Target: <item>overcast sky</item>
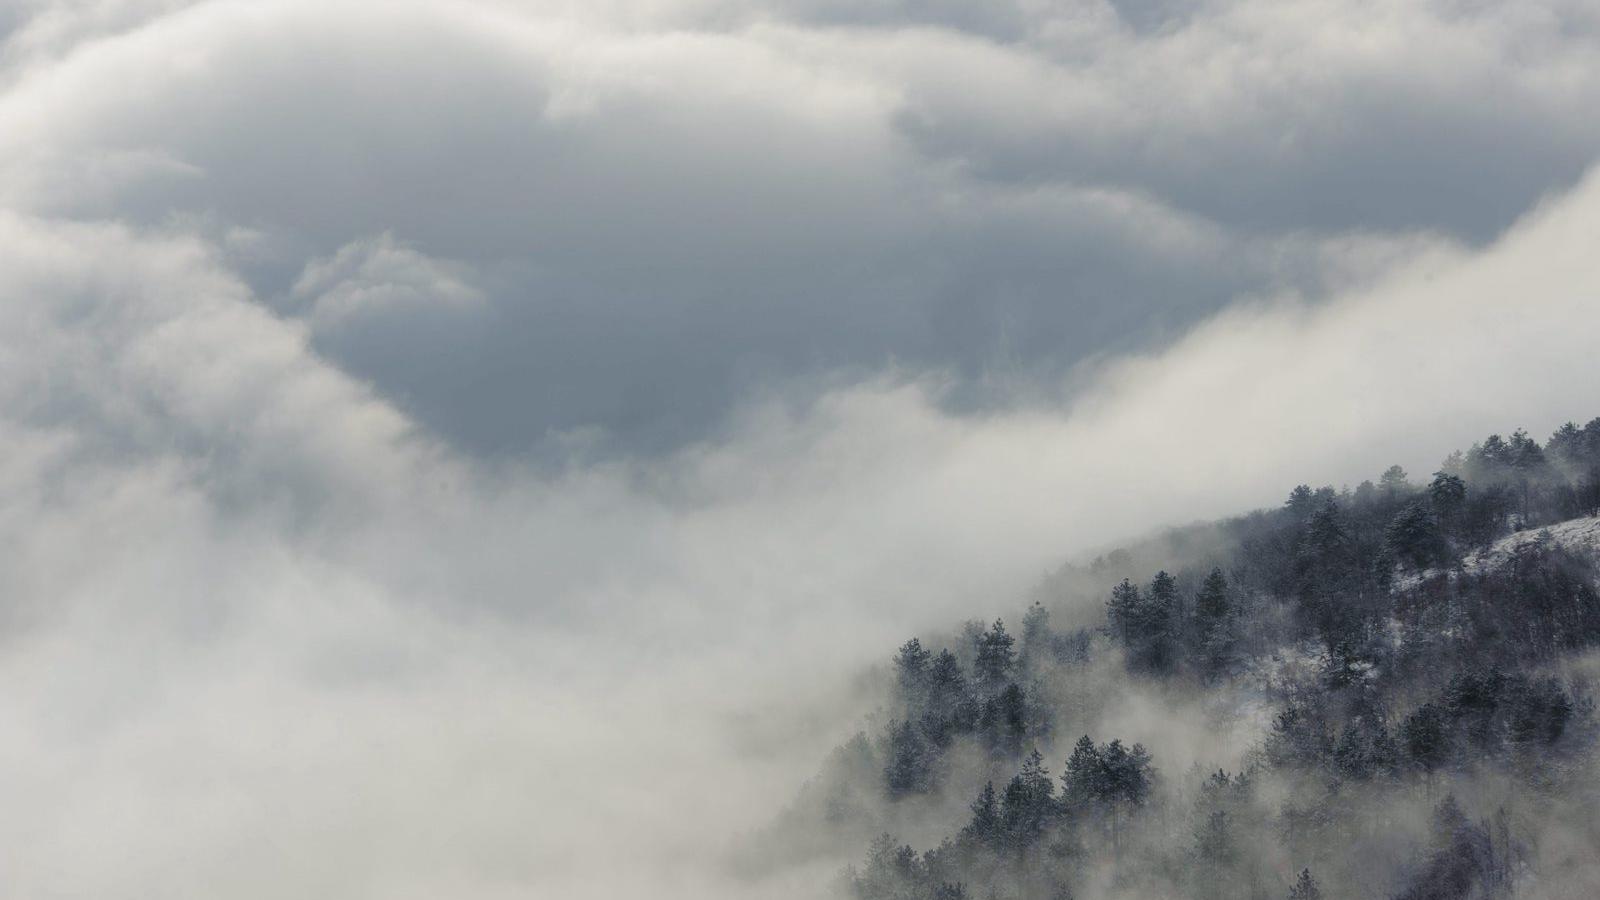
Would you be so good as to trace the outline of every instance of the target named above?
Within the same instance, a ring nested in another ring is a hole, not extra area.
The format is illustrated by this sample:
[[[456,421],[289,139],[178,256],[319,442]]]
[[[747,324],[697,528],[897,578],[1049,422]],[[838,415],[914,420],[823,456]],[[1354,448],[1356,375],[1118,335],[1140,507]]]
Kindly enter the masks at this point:
[[[771,815],[852,725],[848,679],[917,629],[1014,611],[1032,580],[1067,557],[1155,527],[1276,503],[1295,482],[1353,483],[1397,461],[1418,475],[1483,433],[1600,416],[1600,175],[1600,10],[1591,1],[1457,2],[974,0],[589,0],[585,2],[12,0],[0,9],[0,791],[0,884],[20,897],[816,897],[826,872],[736,883],[716,862],[730,835]]]

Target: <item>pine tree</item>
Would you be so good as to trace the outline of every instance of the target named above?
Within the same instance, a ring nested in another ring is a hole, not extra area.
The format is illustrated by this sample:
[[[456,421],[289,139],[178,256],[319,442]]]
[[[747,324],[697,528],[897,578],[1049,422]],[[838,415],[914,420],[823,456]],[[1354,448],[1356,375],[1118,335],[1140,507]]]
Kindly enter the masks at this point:
[[[1034,750],[1025,760],[1020,771],[1008,785],[1003,795],[1001,806],[1001,818],[1008,840],[1015,849],[1025,849],[1043,836],[1055,812],[1054,787],[1038,751]]]
[[[1573,422],[1569,421],[1561,426],[1546,443],[1545,454],[1551,461],[1564,467],[1573,466],[1580,463],[1584,455],[1584,431]]]
[[[1138,588],[1125,578],[1112,589],[1111,596],[1107,603],[1108,622],[1112,631],[1121,641],[1124,646],[1130,645],[1133,629],[1137,624],[1143,604],[1143,599]]]
[[[1014,638],[1007,633],[1003,623],[1000,619],[996,619],[990,630],[978,638],[975,664],[975,673],[979,688],[986,693],[999,692],[1010,680],[1015,667]]]
[[[1410,487],[1407,473],[1400,465],[1392,465],[1380,477],[1379,486],[1384,495],[1386,500],[1392,502],[1409,491]]]
[[[1127,578],[1114,587],[1107,605],[1108,625],[1113,634],[1119,637],[1127,652],[1130,667],[1161,673],[1170,672],[1176,660],[1177,652],[1178,593],[1175,578],[1161,570],[1153,579],[1147,594],[1142,594]]]
[[[1299,540],[1296,555],[1297,593],[1303,610],[1326,644],[1333,646],[1358,631],[1361,608],[1360,573],[1355,561],[1350,537],[1337,501],[1330,496],[1324,498],[1319,507],[1308,519]]]
[[[943,649],[934,659],[928,674],[928,709],[943,717],[951,717],[956,711],[958,706],[966,699],[967,693],[966,679],[959,661],[949,649]]]
[[[1474,444],[1467,453],[1465,464],[1465,471],[1470,481],[1487,481],[1502,477],[1505,469],[1510,467],[1511,450],[1502,437],[1493,433],[1480,444]]]
[[[1021,752],[1022,742],[1028,731],[1026,695],[1017,684],[1008,684],[1005,688],[985,702],[980,719],[980,728],[991,752],[998,756],[1013,757]]]
[[[914,850],[908,846],[899,845],[891,835],[884,833],[874,840],[869,849],[867,863],[863,872],[850,874],[850,889],[859,900],[903,900],[917,895],[926,883],[926,871]]]
[[[1158,572],[1152,581],[1148,594],[1137,615],[1136,639],[1136,655],[1142,667],[1157,673],[1166,673],[1172,670],[1176,661],[1177,623],[1182,619],[1176,580],[1164,570]]]
[[[1303,484],[1295,486],[1284,506],[1296,520],[1304,521],[1313,511],[1315,506],[1313,490],[1308,485]]]
[[[1002,832],[1002,822],[999,804],[992,781],[986,783],[976,800],[971,804],[972,818],[961,834],[964,838],[981,846],[994,847],[1000,843]]]
[[[1177,591],[1175,579],[1163,569],[1157,573],[1152,580],[1149,592],[1150,604],[1155,608],[1173,609],[1177,601]]]
[[[1084,735],[1076,743],[1073,751],[1066,763],[1061,779],[1063,786],[1063,801],[1070,809],[1079,810],[1086,809],[1099,802],[1105,792],[1105,776],[1104,763],[1099,750],[1089,735]]]
[[[1425,772],[1430,772],[1440,767],[1450,758],[1451,748],[1446,731],[1443,711],[1435,703],[1426,703],[1402,723],[1400,734],[1405,754],[1413,764]]]
[[[1101,767],[1099,803],[1110,813],[1111,834],[1114,853],[1120,853],[1121,836],[1119,811],[1126,808],[1130,811],[1144,804],[1153,786],[1153,772],[1150,755],[1142,745],[1136,744],[1131,748],[1126,748],[1119,739],[1114,739],[1099,752]]]
[[[1146,801],[1153,786],[1153,769],[1151,765],[1151,756],[1143,745],[1136,743],[1130,748],[1125,747],[1119,739],[1113,739],[1101,753],[1107,795],[1112,802],[1132,807],[1142,806]]]
[[[1308,869],[1303,869],[1288,895],[1288,900],[1321,900],[1322,894],[1319,885]]]
[[[1547,468],[1547,461],[1540,445],[1523,430],[1519,429],[1513,433],[1507,447],[1506,459],[1520,504],[1520,527],[1530,527],[1533,523],[1532,507],[1535,496]]]
[[[897,679],[902,701],[909,710],[918,711],[925,705],[927,698],[929,672],[930,652],[922,647],[919,639],[913,638],[901,646],[894,661],[897,673]]]
[[[890,798],[897,799],[906,795],[927,792],[933,785],[933,769],[934,757],[920,730],[908,720],[891,726],[889,734],[888,761],[884,771],[885,784]]]
[[[1018,665],[1023,672],[1033,672],[1048,655],[1049,645],[1051,638],[1049,627],[1049,613],[1037,600],[1029,608],[1023,619],[1022,637]]]
[[[1348,548],[1348,536],[1336,500],[1329,498],[1309,517],[1301,551],[1315,562],[1327,567],[1342,562]]]
[[[1429,504],[1422,501],[1416,501],[1407,505],[1391,520],[1384,533],[1385,546],[1401,562],[1417,570],[1422,570],[1435,563],[1443,561],[1446,551],[1444,540]]]
[[[1227,590],[1227,581],[1220,567],[1214,567],[1205,579],[1196,595],[1195,612],[1202,620],[1212,622],[1225,618],[1230,613],[1230,605]]]
[[[1427,489],[1428,497],[1434,516],[1446,534],[1453,537],[1459,536],[1461,516],[1465,506],[1467,494],[1466,482],[1459,476],[1441,470],[1435,474]]]
[[[1152,611],[1152,618],[1161,619],[1169,619],[1182,612],[1176,580],[1166,570],[1161,570],[1153,577],[1149,590],[1149,606]]]
[[[1214,568],[1202,583],[1195,599],[1196,636],[1198,640],[1198,652],[1205,674],[1209,677],[1226,671],[1233,666],[1237,653],[1237,628],[1228,591],[1227,581],[1220,567]]]

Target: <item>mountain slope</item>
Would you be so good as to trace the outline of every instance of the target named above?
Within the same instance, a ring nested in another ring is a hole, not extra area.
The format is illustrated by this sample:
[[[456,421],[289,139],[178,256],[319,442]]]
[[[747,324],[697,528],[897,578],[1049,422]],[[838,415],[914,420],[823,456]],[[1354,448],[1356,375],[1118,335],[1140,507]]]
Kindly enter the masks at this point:
[[[860,900],[1324,896],[1425,898],[1591,895],[1600,878],[1596,855],[1556,849],[1600,844],[1591,824],[1600,817],[1591,675],[1600,634],[1600,425],[1566,426],[1542,446],[1520,431],[1451,455],[1426,484],[1414,484],[1398,466],[1351,490],[1295,488],[1283,506],[1125,547],[1048,578],[1014,630],[1000,619],[906,641],[881,679],[882,708],[863,732],[842,746],[784,814],[746,847],[745,864],[775,866],[855,847],[864,861],[843,873],[835,890]]]

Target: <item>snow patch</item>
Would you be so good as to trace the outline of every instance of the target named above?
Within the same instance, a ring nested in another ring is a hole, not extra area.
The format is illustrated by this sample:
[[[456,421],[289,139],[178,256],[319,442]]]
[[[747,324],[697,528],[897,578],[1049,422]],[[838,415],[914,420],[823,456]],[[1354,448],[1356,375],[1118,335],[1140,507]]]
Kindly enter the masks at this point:
[[[1520,531],[1499,540],[1487,548],[1468,555],[1463,559],[1459,571],[1474,574],[1491,571],[1503,565],[1532,544],[1547,540],[1553,545],[1577,552],[1600,553],[1600,515],[1567,520],[1540,528]],[[1394,581],[1394,590],[1399,591],[1410,590],[1441,573],[1438,569],[1428,569],[1419,573],[1407,572],[1398,574]]]

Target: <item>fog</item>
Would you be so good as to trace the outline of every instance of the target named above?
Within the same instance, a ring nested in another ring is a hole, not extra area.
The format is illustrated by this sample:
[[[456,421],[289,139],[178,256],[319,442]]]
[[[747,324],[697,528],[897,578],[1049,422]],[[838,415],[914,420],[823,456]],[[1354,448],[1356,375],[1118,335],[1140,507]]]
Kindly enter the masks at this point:
[[[1560,3],[1471,19],[1450,6],[1380,8],[1404,38],[1376,42],[1323,5],[1206,4],[1182,21],[1090,3],[1048,18],[1029,5],[705,3],[23,3],[0,24],[0,843],[0,885],[16,897],[820,897],[845,859],[742,872],[728,862],[741,837],[769,823],[876,703],[865,674],[909,634],[1020,611],[1033,584],[1063,561],[1149,530],[1278,503],[1294,483],[1355,483],[1396,462],[1420,473],[1514,414],[1536,435],[1599,409],[1600,177],[1583,176],[1600,136],[1582,113],[1600,90],[1592,10]],[[1194,728],[1152,705],[1123,711],[1123,731]],[[1477,109],[1494,66],[1514,68],[1501,117]]]

